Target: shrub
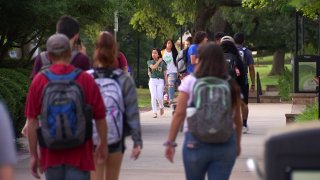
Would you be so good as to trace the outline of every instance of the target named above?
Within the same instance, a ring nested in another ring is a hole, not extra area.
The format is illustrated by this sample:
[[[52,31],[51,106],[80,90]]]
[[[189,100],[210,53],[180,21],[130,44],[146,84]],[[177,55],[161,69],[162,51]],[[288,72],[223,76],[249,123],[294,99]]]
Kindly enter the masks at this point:
[[[0,98],[4,100],[4,101],[7,105],[12,118],[15,129],[16,135],[20,134],[21,129],[23,126],[25,121],[24,114],[24,107],[27,93],[30,82],[29,77],[26,75],[31,73],[27,73],[27,69],[24,74],[22,69],[18,70],[14,69],[1,68],[0,71]]]
[[[279,94],[281,98],[281,100],[288,101],[286,100],[290,100],[291,96],[290,94],[293,92],[293,76],[290,70],[285,66],[284,70],[281,75],[280,75],[278,80],[279,88]]]
[[[318,106],[317,104],[313,104],[315,105],[307,106],[306,108],[302,113],[295,118],[295,122],[300,122],[317,121],[318,119]]]

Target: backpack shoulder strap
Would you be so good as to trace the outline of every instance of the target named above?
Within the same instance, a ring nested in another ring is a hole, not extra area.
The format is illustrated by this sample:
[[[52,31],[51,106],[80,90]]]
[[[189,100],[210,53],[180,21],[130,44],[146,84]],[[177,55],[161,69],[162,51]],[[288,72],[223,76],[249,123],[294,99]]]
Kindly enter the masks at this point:
[[[47,52],[45,51],[43,52],[42,53],[41,51],[40,56],[42,67],[47,66],[51,64],[51,62],[48,58],[47,56]]]
[[[47,70],[42,71],[43,75],[50,81],[59,80],[75,80],[82,71],[81,69],[77,68],[74,69],[74,70],[67,74],[58,75],[53,73],[50,69],[45,69]]]

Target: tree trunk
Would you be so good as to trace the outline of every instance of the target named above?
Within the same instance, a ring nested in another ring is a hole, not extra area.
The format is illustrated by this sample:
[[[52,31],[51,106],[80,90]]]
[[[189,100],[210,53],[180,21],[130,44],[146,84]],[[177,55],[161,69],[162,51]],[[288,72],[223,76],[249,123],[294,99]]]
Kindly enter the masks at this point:
[[[199,8],[197,8],[196,16],[194,25],[193,30],[194,28],[194,32],[201,31],[205,31],[207,23],[215,13],[217,9],[217,5],[207,6],[201,1],[200,0],[199,5],[198,3]]]
[[[215,12],[217,13],[215,13],[213,18],[212,21],[213,24],[212,25],[213,32],[224,32],[226,27],[227,23],[224,19],[222,13],[220,9]]]
[[[213,17],[220,6],[227,6],[232,7],[241,6],[242,1],[240,0],[220,0],[218,1],[210,1],[212,2],[204,1],[197,1],[197,10],[193,27],[192,35],[194,35],[195,32],[200,31],[205,31],[206,29],[207,22]]]
[[[283,50],[278,50],[274,53],[273,58],[273,60],[272,69],[269,74],[270,75],[279,75],[283,72],[284,68],[285,55],[285,51]]]

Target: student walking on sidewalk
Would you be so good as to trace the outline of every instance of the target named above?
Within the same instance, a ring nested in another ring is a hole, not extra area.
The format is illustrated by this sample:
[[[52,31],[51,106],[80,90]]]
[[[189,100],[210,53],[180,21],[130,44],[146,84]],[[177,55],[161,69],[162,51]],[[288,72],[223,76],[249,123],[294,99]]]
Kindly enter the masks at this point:
[[[167,67],[166,63],[162,60],[161,52],[157,49],[153,49],[152,52],[151,56],[151,60],[147,60],[148,68],[148,74],[150,78],[149,83],[149,88],[151,96],[151,100],[152,110],[154,115],[153,118],[157,118],[157,102],[158,102],[160,110],[160,115],[163,115],[164,112],[163,97],[164,88],[168,81],[167,78]]]
[[[168,86],[168,90],[169,100],[168,105],[170,105],[173,103],[175,91],[175,85],[176,81],[178,78],[178,74],[176,58],[178,54],[178,52],[173,42],[173,40],[169,39],[167,39],[164,43],[161,52],[162,58],[164,62],[165,62],[167,66]]]
[[[252,93],[255,89],[255,73],[254,62],[253,58],[252,53],[249,49],[244,46],[245,38],[244,34],[239,32],[234,35],[234,39],[240,55],[244,65],[244,76],[245,76],[244,80],[245,80],[243,88],[242,87],[243,100],[245,104],[242,105],[242,109],[243,127],[243,133],[248,133],[249,129],[248,123],[247,123],[249,111],[248,105],[249,93],[249,89]],[[251,84],[250,89],[249,87],[248,74],[249,74],[251,80]],[[248,69],[249,69],[249,73],[248,73]]]
[[[106,134],[107,129],[105,117],[105,107],[97,85],[91,76],[70,64],[71,52],[71,47],[68,37],[62,34],[54,34],[48,39],[46,44],[48,55],[53,64],[48,68],[35,76],[30,86],[28,93],[25,110],[25,115],[28,121],[28,139],[31,158],[30,159],[30,171],[34,177],[40,179],[39,172],[45,172],[45,176],[47,180],[55,180],[60,179],[71,180],[75,179],[82,180],[90,180],[90,171],[95,168],[94,163],[93,150],[91,117],[95,119],[98,135],[101,139],[96,149],[96,159],[103,160],[106,158],[107,145]],[[40,151],[38,152],[37,144],[40,144]]]
[[[183,160],[186,178],[188,180],[204,180],[207,173],[208,180],[228,180],[232,169],[234,165],[236,157],[240,155],[241,150],[240,145],[242,125],[240,110],[240,105],[241,101],[240,94],[240,89],[236,82],[228,76],[225,59],[221,47],[212,43],[201,46],[199,52],[199,63],[196,68],[194,73],[186,77],[179,88],[179,92],[178,101],[175,113],[173,117],[167,140],[164,144],[166,148],[165,153],[166,158],[171,162],[173,162],[176,144],[175,139],[182,123],[186,119],[187,121],[184,128],[185,134],[185,138],[183,146]]]
[[[136,87],[131,77],[121,69],[114,66],[114,62],[116,60],[116,53],[117,51],[115,37],[108,31],[101,32],[96,41],[93,59],[94,63],[94,69],[86,71],[94,77],[104,101],[108,128],[107,138],[108,146],[108,158],[103,162],[95,161],[96,169],[91,174],[91,180],[118,180],[123,157],[125,150],[125,135],[132,135],[133,145],[131,158],[135,160],[139,157],[142,147],[142,143],[140,119],[137,98]],[[93,130],[93,139],[95,146],[101,140],[97,135],[96,129]]]

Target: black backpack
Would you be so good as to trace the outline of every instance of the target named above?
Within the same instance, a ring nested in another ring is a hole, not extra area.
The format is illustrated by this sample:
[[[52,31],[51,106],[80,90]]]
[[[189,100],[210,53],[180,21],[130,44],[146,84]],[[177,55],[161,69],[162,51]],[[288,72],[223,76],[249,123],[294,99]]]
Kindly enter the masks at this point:
[[[224,56],[227,63],[225,64],[227,64],[227,68],[230,76],[234,78],[238,77],[237,76],[237,71],[236,73],[237,65],[237,58],[234,54],[230,53],[224,53]]]

